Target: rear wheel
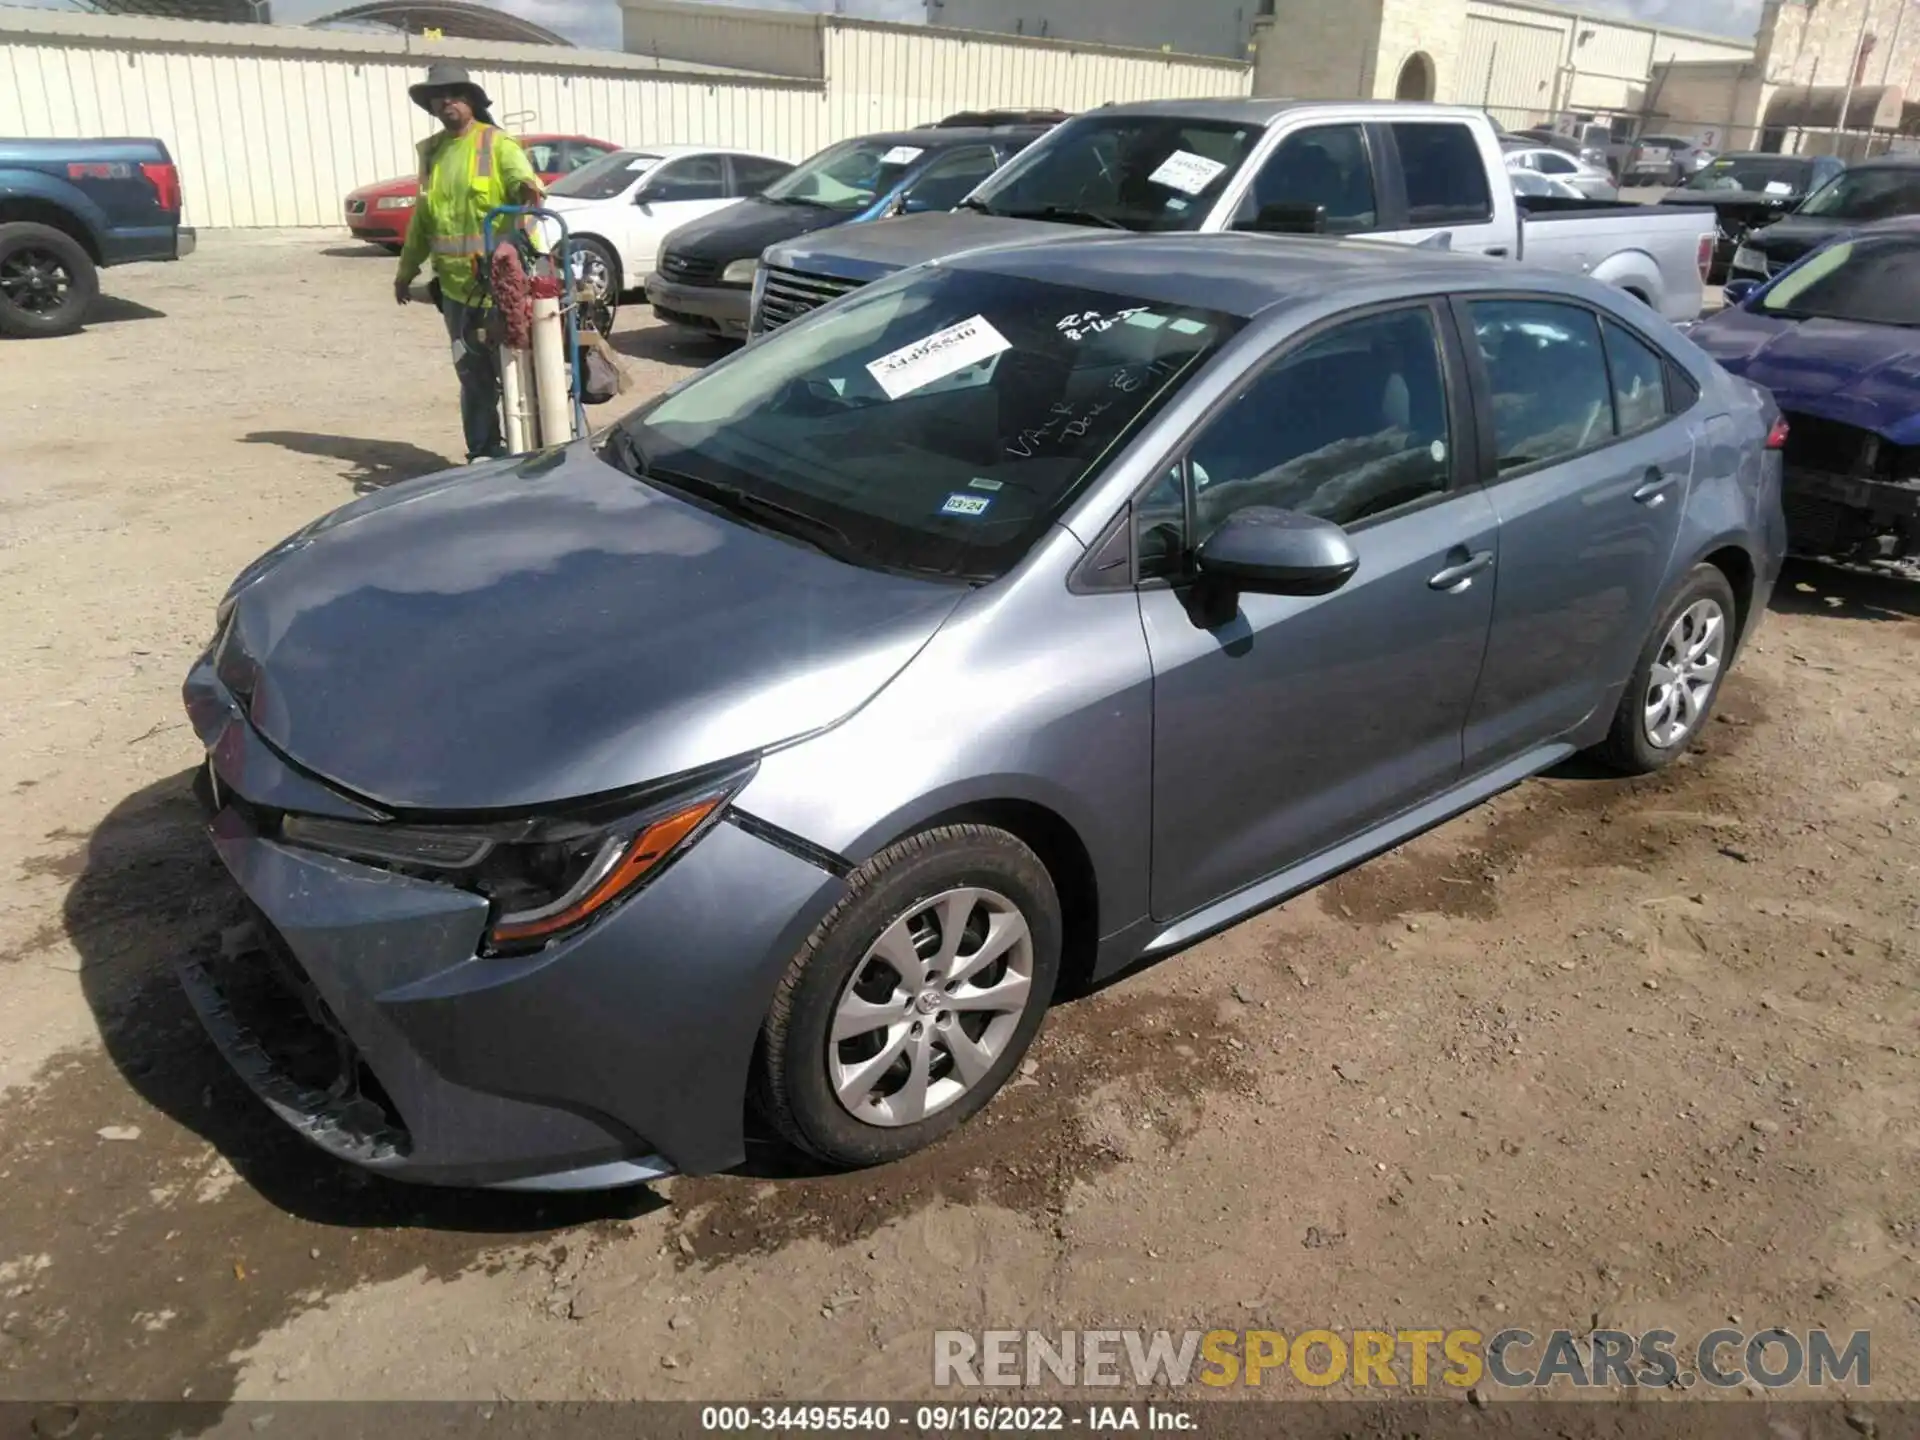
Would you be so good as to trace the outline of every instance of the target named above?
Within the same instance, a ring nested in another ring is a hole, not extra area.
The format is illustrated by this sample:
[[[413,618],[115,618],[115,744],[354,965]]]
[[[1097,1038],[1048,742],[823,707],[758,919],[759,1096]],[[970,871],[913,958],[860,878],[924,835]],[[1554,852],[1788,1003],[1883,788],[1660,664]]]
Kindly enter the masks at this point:
[[[78,329],[98,292],[97,270],[84,248],[72,236],[52,227],[27,221],[0,225],[0,333],[21,337],[42,338],[63,335]]]
[[[923,832],[886,850],[853,875],[848,894],[795,956],[763,1027],[759,1079],[761,1106],[770,1122],[793,1144],[832,1164],[855,1168],[899,1159],[940,1139],[985,1106],[1013,1073],[1044,1018],[1058,974],[1061,944],[1060,904],[1045,866],[1018,838],[990,826],[956,825]]]
[[[1686,750],[1708,719],[1733,653],[1736,604],[1730,583],[1718,567],[1698,565],[1663,610],[1648,640],[1617,711],[1611,731],[1597,753],[1612,766],[1628,774],[1647,774],[1665,767]]]

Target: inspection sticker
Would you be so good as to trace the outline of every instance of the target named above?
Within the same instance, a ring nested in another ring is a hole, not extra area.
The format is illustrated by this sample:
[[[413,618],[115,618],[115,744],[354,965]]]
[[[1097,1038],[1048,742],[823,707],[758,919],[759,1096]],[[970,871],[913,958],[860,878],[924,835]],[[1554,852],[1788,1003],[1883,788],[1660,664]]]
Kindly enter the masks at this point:
[[[1223,163],[1182,150],[1176,150],[1148,177],[1150,182],[1171,187],[1192,195],[1199,195],[1227,168]]]
[[[1011,348],[1010,343],[982,316],[977,315],[868,363],[867,370],[889,399],[898,399],[921,387],[963,371]]]
[[[981,477],[975,477],[969,481],[970,488],[991,492],[999,492],[1003,487],[1003,482],[997,480]]]
[[[987,511],[992,502],[990,497],[955,492],[949,495],[940,509],[940,513],[947,515],[966,516],[979,516]]]
[[[924,154],[923,149],[905,145],[892,148],[881,157],[880,164],[884,166],[902,166],[910,164]]]

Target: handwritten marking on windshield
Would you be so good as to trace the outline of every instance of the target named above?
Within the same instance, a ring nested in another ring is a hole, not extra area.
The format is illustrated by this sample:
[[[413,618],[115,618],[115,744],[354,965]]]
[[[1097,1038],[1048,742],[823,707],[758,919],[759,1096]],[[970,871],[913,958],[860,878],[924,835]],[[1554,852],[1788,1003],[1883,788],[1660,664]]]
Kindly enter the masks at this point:
[[[1040,426],[1027,428],[1005,447],[1006,452],[1020,458],[1033,458],[1045,443],[1053,439],[1082,438],[1088,433],[1095,419],[1110,408],[1110,402],[1099,402],[1080,414],[1072,405],[1056,402],[1051,407],[1053,418]]]
[[[1067,315],[1057,322],[1056,329],[1069,340],[1078,342],[1090,336],[1101,334],[1144,312],[1147,307],[1134,307],[1109,314],[1096,311],[1080,312]]]

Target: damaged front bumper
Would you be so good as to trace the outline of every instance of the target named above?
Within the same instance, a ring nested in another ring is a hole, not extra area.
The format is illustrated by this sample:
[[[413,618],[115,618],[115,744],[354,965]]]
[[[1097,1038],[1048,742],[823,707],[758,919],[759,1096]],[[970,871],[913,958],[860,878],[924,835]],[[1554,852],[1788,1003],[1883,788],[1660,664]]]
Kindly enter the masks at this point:
[[[1791,554],[1808,557],[1850,560],[1896,560],[1920,556],[1920,479],[1900,481],[1847,475],[1791,464],[1785,470],[1783,493]]]
[[[483,896],[290,844],[278,837],[278,816],[288,811],[366,815],[364,805],[297,769],[264,745],[204,659],[186,682],[187,706],[210,757],[199,787],[216,851],[253,912],[258,948],[183,962],[179,977],[208,1034],[249,1086],[280,1117],[329,1154],[372,1171],[430,1183],[544,1190],[602,1188],[730,1168],[744,1159],[746,1089],[758,1029],[787,961],[844,888],[837,877],[731,823],[721,823],[631,899],[585,930],[529,956],[481,955],[489,904]]]

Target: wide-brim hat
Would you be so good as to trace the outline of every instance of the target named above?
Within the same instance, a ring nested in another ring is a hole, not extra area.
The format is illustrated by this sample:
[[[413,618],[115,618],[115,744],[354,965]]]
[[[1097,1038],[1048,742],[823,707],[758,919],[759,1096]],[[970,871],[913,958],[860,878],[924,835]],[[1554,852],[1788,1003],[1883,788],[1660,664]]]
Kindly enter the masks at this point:
[[[431,63],[425,80],[409,87],[410,98],[420,108],[432,112],[436,98],[449,91],[460,93],[468,100],[478,118],[490,123],[490,99],[479,85],[473,82],[465,67],[449,62]]]

